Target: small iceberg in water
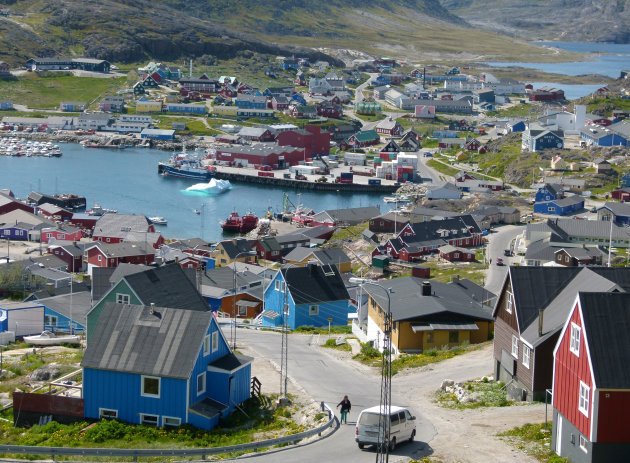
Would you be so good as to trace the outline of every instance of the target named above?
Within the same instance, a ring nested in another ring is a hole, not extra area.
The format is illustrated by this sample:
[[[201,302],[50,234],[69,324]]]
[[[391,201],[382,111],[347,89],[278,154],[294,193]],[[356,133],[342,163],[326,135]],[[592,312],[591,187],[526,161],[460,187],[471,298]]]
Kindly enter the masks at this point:
[[[217,195],[223,193],[231,188],[231,183],[227,180],[218,180],[213,178],[207,183],[200,183],[193,185],[189,187],[184,190],[186,194],[195,195]]]

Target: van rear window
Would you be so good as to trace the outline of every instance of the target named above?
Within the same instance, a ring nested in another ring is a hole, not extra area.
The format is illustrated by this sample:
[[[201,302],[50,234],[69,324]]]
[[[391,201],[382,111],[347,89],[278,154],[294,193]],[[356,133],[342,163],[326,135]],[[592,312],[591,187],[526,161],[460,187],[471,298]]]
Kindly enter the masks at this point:
[[[378,426],[379,424],[379,417],[381,417],[381,415],[373,413],[362,413],[359,422],[360,425],[371,426]]]

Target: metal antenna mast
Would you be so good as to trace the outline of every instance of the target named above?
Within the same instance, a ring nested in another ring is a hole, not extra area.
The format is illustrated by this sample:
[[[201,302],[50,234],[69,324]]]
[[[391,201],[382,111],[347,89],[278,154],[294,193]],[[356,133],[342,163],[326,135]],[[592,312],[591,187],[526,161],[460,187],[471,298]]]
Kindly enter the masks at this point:
[[[288,379],[288,342],[289,320],[288,289],[288,284],[287,277],[288,269],[286,269],[284,276],[283,289],[282,324],[282,329],[281,334],[282,338],[281,345],[281,368],[280,389],[281,401],[284,400],[288,401],[287,389]]]

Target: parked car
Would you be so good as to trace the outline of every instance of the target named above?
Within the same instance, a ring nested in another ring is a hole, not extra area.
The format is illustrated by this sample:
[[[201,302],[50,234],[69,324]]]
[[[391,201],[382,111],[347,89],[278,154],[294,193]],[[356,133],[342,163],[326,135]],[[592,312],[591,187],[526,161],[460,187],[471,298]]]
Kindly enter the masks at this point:
[[[590,211],[591,213],[595,213],[597,212],[597,208],[595,206],[591,208]]]
[[[408,409],[396,406],[391,406],[391,411],[389,417],[390,428],[388,439],[385,438],[385,415],[380,405],[363,410],[359,415],[355,431],[355,440],[358,444],[359,449],[363,449],[365,445],[383,445],[388,443],[390,451],[394,449],[398,443],[405,441],[413,442],[416,434],[416,417],[411,414]]]
[[[509,249],[505,249],[504,252],[504,256],[511,256],[512,254],[511,250]]]
[[[501,258],[497,258],[496,261],[496,265],[499,266],[503,266],[504,264],[503,259]]]

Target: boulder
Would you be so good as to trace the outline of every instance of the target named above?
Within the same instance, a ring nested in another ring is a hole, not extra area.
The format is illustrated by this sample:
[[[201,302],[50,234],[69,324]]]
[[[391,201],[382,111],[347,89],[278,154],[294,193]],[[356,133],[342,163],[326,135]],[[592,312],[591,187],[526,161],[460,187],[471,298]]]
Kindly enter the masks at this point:
[[[52,365],[45,365],[35,370],[31,373],[29,377],[31,381],[49,381],[59,376],[60,374],[60,370],[58,365],[50,364]]]
[[[455,383],[453,382],[455,381],[448,379],[446,379],[442,381],[441,386],[441,390],[445,391],[447,387],[453,387]]]

